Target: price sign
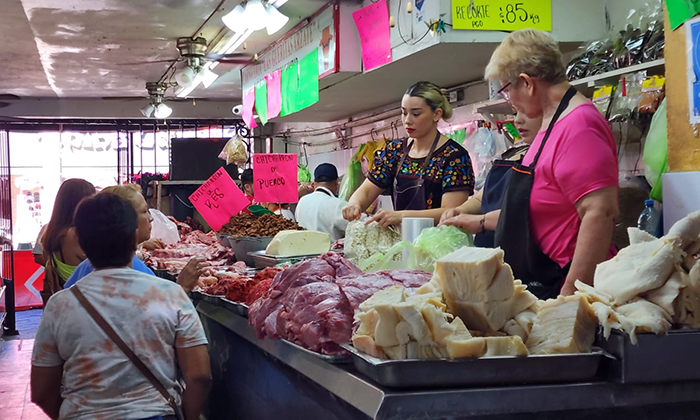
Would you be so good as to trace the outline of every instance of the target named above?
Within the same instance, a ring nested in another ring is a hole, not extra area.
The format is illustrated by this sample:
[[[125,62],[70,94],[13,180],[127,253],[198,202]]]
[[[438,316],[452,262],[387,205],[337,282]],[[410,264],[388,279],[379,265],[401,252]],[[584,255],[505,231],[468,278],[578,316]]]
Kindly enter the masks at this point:
[[[297,154],[253,154],[254,193],[256,202],[279,203],[293,203],[298,202],[297,161]]]
[[[551,0],[452,0],[453,29],[478,30],[513,31],[521,29],[532,28],[551,32]]]
[[[189,197],[190,201],[212,229],[218,230],[231,219],[229,218],[235,215],[248,206],[248,200],[226,171],[221,167],[201,186],[193,193]]]

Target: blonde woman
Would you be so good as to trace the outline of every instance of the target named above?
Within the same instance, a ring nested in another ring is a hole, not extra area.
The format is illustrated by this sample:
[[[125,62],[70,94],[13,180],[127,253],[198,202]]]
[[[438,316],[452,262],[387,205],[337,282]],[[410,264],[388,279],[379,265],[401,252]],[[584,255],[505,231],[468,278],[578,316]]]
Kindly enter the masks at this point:
[[[388,143],[375,161],[367,179],[351,197],[348,204],[343,210],[343,217],[347,220],[357,220],[384,190],[393,189],[394,211],[381,210],[368,221],[377,221],[381,226],[399,225],[404,217],[424,217],[433,218],[437,224],[444,210],[461,205],[474,191],[474,174],[468,153],[461,145],[441,134],[436,127],[440,119],[449,119],[452,115],[452,108],[448,100],[437,85],[429,82],[418,82],[408,89],[401,102],[402,122],[410,138]]]
[[[118,196],[131,204],[135,210],[137,214],[138,227],[136,233],[136,240],[139,245],[139,250],[146,242],[153,244],[156,241],[150,241],[152,217],[148,209],[148,206],[141,192],[140,186],[133,184],[127,184],[123,185],[111,186],[102,190],[99,194],[112,194]],[[200,275],[200,270],[198,266],[204,259],[196,257],[189,261],[177,278],[177,282],[188,292],[196,285]],[[77,268],[64,287],[69,288],[79,280],[95,270],[88,260],[84,260]],[[135,255],[132,262],[132,268],[138,271],[148,274],[153,275],[153,271],[149,268],[138,258]]]
[[[596,265],[616,254],[612,239],[615,219],[618,215],[618,164],[615,142],[610,126],[588,99],[576,91],[567,81],[560,51],[556,42],[545,32],[529,29],[510,33],[494,52],[485,72],[486,79],[500,82],[502,87],[499,93],[516,108],[532,118],[542,115],[541,129],[521,164],[514,167],[496,228],[495,245],[504,249],[506,261],[511,265],[516,278],[522,279],[539,298],[573,294],[576,279],[592,285]]]

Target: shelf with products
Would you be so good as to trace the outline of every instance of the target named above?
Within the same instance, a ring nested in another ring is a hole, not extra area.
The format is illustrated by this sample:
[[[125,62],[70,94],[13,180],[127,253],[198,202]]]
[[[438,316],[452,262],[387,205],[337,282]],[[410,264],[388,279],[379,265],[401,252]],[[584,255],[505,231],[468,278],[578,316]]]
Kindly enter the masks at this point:
[[[649,76],[654,75],[664,74],[665,63],[665,59],[661,59],[635,65],[588,77],[569,82],[587,96],[591,97],[595,87],[607,84],[617,84],[619,80],[620,76],[646,70]],[[478,113],[492,115],[513,114],[512,108],[504,99],[495,99],[475,104],[475,108]]]

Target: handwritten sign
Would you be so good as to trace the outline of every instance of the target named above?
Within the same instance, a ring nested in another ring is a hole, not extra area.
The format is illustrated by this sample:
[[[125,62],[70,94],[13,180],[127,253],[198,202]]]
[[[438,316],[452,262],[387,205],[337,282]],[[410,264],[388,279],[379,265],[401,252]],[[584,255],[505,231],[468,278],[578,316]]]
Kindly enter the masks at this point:
[[[360,37],[364,70],[368,71],[372,69],[391,62],[392,58],[390,33],[389,18],[386,0],[380,0],[352,13],[354,21]]]
[[[193,193],[189,197],[190,201],[212,229],[218,230],[229,221],[231,216],[235,215],[248,206],[249,202],[243,193],[224,169],[220,167],[208,180]]]
[[[297,166],[297,154],[253,154],[253,161],[254,190],[256,202],[281,203],[294,203],[298,201]]]
[[[452,0],[453,29],[479,30],[512,31],[528,28],[550,31],[552,27],[551,0]]]

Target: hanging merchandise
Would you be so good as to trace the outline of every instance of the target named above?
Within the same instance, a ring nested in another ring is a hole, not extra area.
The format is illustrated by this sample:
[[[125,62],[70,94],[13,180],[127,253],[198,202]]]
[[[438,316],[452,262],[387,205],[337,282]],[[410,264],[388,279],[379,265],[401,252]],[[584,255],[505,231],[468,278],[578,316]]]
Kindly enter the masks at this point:
[[[496,130],[492,130],[486,127],[481,127],[465,140],[465,147],[469,153],[474,171],[475,175],[475,190],[479,190],[483,187],[486,176],[491,167],[493,160],[507,149],[507,143],[504,135]]]
[[[661,1],[657,1],[639,10],[632,10],[627,18],[628,25],[624,30],[607,38],[586,43],[568,64],[566,73],[569,80],[575,80],[663,58],[663,53],[665,42],[663,29],[664,23],[664,11]]]
[[[645,166],[645,176],[652,188],[650,195],[651,199],[661,202],[663,198],[661,176],[668,171],[667,156],[668,158],[668,150],[666,104],[665,98],[652,118],[651,123],[644,147],[642,159]]]
[[[282,103],[280,116],[285,116],[296,112],[297,103],[299,102],[297,98],[299,91],[299,60],[295,60],[281,71],[281,95]]]
[[[653,76],[645,80],[642,87],[642,95],[640,100],[639,109],[640,114],[645,113],[647,114],[654,113],[658,108],[665,95],[665,77],[661,76]]]
[[[262,125],[266,125],[268,120],[267,113],[267,84],[264,79],[256,84],[255,89],[255,108],[259,119]]]
[[[226,162],[227,165],[233,163],[240,167],[245,166],[248,159],[246,151],[246,144],[240,137],[236,136],[231,138],[224,147],[218,157]]]
[[[610,114],[608,120],[611,122],[622,122],[627,121],[637,112],[642,94],[642,87],[643,83],[646,78],[646,72],[642,71],[631,75],[621,77],[619,85],[615,91],[611,106]]]
[[[615,86],[611,85],[607,85],[599,88],[595,90],[592,101],[595,106],[602,115],[606,118],[608,117],[608,112],[612,101],[613,93],[615,90]]]
[[[357,188],[358,188],[364,180],[364,176],[362,172],[362,166],[358,156],[362,154],[365,147],[364,143],[350,161],[348,168],[345,174],[342,178],[338,196],[341,200],[348,201]]]
[[[298,170],[297,174],[298,182],[311,182],[312,178],[311,174],[306,166],[302,164],[298,164]]]
[[[365,143],[355,155],[352,159],[355,159],[362,164],[366,161],[366,171],[363,167],[363,174],[365,174],[373,167],[375,159],[377,152],[383,150],[386,144],[386,137],[376,141],[372,140]]]

